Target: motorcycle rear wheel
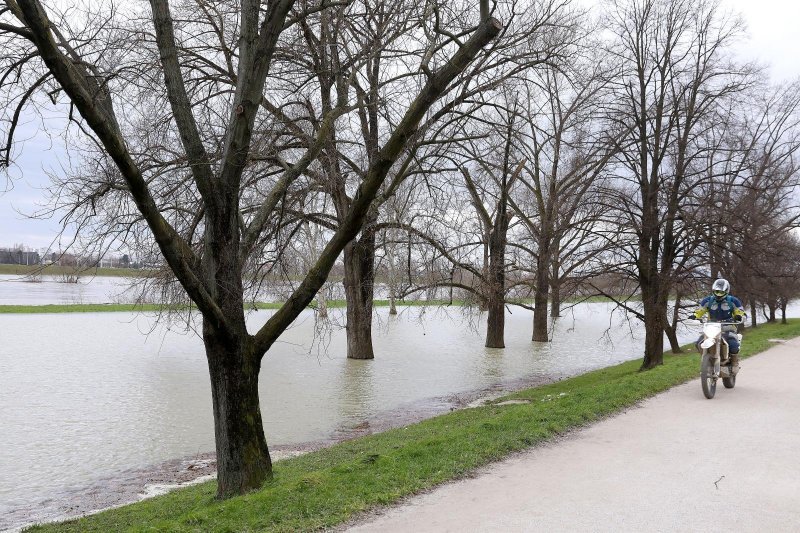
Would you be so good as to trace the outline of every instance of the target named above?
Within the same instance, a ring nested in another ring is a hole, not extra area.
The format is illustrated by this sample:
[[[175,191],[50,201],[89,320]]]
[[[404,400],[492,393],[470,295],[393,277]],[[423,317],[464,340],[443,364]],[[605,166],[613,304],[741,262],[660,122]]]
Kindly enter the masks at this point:
[[[731,389],[735,387],[736,377],[737,376],[732,376],[734,377],[722,378],[722,379],[724,387],[728,389]]]
[[[701,363],[701,384],[704,395],[708,399],[713,399],[716,389],[716,383],[717,379],[714,375],[714,363],[710,354],[707,353],[702,356]]]

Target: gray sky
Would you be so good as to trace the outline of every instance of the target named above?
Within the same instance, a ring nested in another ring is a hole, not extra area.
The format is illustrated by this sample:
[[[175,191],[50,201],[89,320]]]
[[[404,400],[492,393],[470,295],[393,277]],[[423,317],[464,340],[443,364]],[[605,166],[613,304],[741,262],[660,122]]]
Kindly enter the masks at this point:
[[[64,150],[56,138],[52,139],[40,132],[36,121],[31,120],[22,130],[26,140],[11,170],[12,187],[4,192],[4,178],[0,175],[0,247],[11,246],[16,243],[22,243],[35,248],[49,246],[57,234],[59,227],[58,220],[32,220],[23,216],[35,213],[46,200],[45,195],[41,189],[48,181],[46,172],[58,170],[64,158]],[[796,25],[800,19],[800,4],[790,0],[723,0],[723,5],[742,14],[746,22],[750,37],[739,46],[738,52],[741,57],[748,60],[756,60],[770,65],[769,70],[774,81],[782,81],[800,77],[800,58],[798,54],[800,39]]]
[[[32,116],[17,129],[18,140],[24,140],[23,144],[17,147],[12,166],[8,172],[9,181],[0,173],[0,247],[11,246],[18,243],[34,248],[47,247],[57,236],[60,227],[58,219],[40,220],[29,217],[40,211],[47,200],[46,193],[41,189],[49,183],[47,172],[60,170],[61,161],[66,161],[64,146],[57,137],[58,127],[54,128],[52,134],[46,133],[41,119]],[[51,125],[63,124],[63,117],[50,122]]]

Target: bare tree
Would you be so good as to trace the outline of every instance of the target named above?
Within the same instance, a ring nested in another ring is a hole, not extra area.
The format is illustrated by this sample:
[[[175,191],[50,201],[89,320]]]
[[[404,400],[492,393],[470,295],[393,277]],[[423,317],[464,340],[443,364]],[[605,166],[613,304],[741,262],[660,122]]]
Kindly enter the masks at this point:
[[[682,211],[698,182],[700,173],[692,163],[702,151],[699,134],[707,123],[704,119],[713,113],[717,102],[741,88],[744,72],[726,57],[727,48],[740,30],[738,22],[723,15],[715,3],[680,0],[620,0],[612,3],[608,24],[617,38],[610,50],[623,65],[619,88],[623,95],[619,103],[620,120],[631,133],[623,140],[614,204],[623,222],[619,231],[630,244],[621,255],[619,271],[629,271],[635,278],[642,301],[641,311],[630,308],[645,324],[645,345],[642,369],[652,368],[663,363],[663,335],[667,325],[667,308],[677,273],[684,269],[682,262],[693,255],[691,247],[696,241],[685,237],[689,227],[685,224]]]
[[[403,71],[416,82],[414,92],[374,154],[342,221],[315,263],[285,304],[252,335],[245,325],[243,269],[277,228],[283,227],[281,201],[297,178],[305,173],[336,127],[337,119],[354,106],[345,90],[337,95],[336,109],[325,115],[322,128],[302,137],[304,143],[286,148],[281,141],[285,125],[274,126],[281,107],[270,100],[283,59],[277,52],[279,44],[295,37],[299,24],[311,15],[330,8],[328,4],[279,0],[263,4],[249,0],[239,4],[200,2],[187,6],[192,11],[214,8],[227,23],[217,29],[225,45],[213,51],[192,49],[198,34],[192,18],[174,18],[167,0],[151,0],[150,22],[138,21],[135,28],[121,29],[133,14],[100,7],[91,17],[75,20],[69,10],[63,13],[36,0],[7,0],[1,11],[3,89],[22,105],[41,91],[64,100],[78,126],[113,163],[116,175],[105,190],[92,191],[84,205],[92,206],[113,190],[133,203],[170,268],[202,315],[202,329],[212,386],[218,473],[218,497],[226,497],[258,487],[272,474],[272,464],[263,431],[257,384],[262,358],[282,332],[315,297],[339,254],[360,230],[385,179],[428,111],[503,28],[491,15],[488,0],[466,18],[447,18],[437,11],[437,18],[446,22],[435,41],[418,44],[418,64]],[[130,104],[149,95],[158,95],[169,109],[168,122],[161,125],[173,140],[174,164],[164,167],[149,163],[146,139],[135,132],[153,131],[152,116],[136,114]],[[279,170],[260,159],[251,160],[259,145],[285,163]],[[210,63],[215,76],[199,79],[191,76],[194,66]],[[348,20],[364,4],[350,3],[336,15]],[[173,194],[166,188],[155,190],[155,184],[171,180]],[[4,131],[12,143],[15,121]],[[145,128],[135,128],[137,121],[145,122]],[[168,204],[179,208],[164,212]]]
[[[557,59],[565,31],[572,23],[568,0],[514,0],[495,6],[507,22],[502,34],[492,45],[492,50],[461,76],[460,83],[452,86],[452,98],[434,107],[422,123],[410,143],[401,163],[394,169],[368,214],[361,232],[344,250],[344,284],[347,303],[347,320],[348,358],[374,359],[371,329],[378,241],[377,236],[385,218],[381,207],[396,191],[399,184],[410,177],[439,172],[435,165],[441,153],[446,151],[461,123],[469,120],[488,100],[486,94],[494,91],[502,82],[538,64]],[[409,26],[416,26],[428,42],[437,43],[447,36],[440,31],[444,18],[430,16],[438,13],[437,1],[428,3],[422,20],[410,16],[406,1],[383,2],[363,11],[362,18],[343,25],[322,15],[318,25],[305,27],[305,44],[315,62],[308,75],[318,77],[322,106],[331,109],[343,75],[340,66],[359,56],[364,57],[363,64],[349,82],[361,104],[354,124],[349,130],[334,132],[323,148],[319,176],[324,188],[332,197],[338,220],[342,221],[352,200],[353,180],[360,180],[371,164],[379,142],[396,121],[394,108],[409,97],[405,85],[398,84],[394,63],[407,55],[407,51],[395,49]],[[440,10],[452,17],[461,18],[472,9],[468,4],[444,2]]]
[[[585,36],[574,45],[569,62],[558,68],[550,68],[530,73],[525,85],[526,105],[516,133],[518,148],[526,164],[512,199],[512,206],[533,246],[527,250],[534,261],[533,268],[522,269],[531,273],[534,279],[534,310],[533,341],[548,341],[548,302],[552,297],[551,316],[559,316],[561,303],[561,289],[567,280],[590,274],[590,265],[606,245],[606,241],[596,236],[602,203],[597,200],[601,189],[598,185],[617,146],[613,126],[605,115],[610,93],[607,89],[612,73],[598,52],[593,52],[591,39]]]
[[[483,247],[483,269],[473,271],[480,281],[476,293],[481,299],[481,307],[487,310],[486,347],[505,348],[504,334],[506,295],[507,290],[506,279],[509,266],[506,255],[508,233],[513,214],[509,205],[510,192],[522,169],[522,162],[512,160],[517,156],[513,147],[517,115],[516,103],[506,98],[507,103],[498,109],[496,122],[492,125],[493,135],[488,135],[489,142],[482,150],[476,149],[475,142],[471,139],[464,143],[467,152],[462,158],[459,168],[480,228],[480,241]],[[483,176],[478,180],[476,174]]]
[[[800,221],[796,200],[800,183],[797,155],[800,151],[800,92],[796,83],[773,87],[757,86],[737,100],[725,120],[717,120],[721,148],[709,153],[710,165],[719,177],[700,189],[704,202],[698,201],[705,213],[714,212],[715,218],[703,226],[711,277],[724,276],[729,277],[736,291],[750,307],[751,326],[755,326],[758,319],[757,308],[761,303],[774,310],[782,299],[780,287],[792,285],[792,267],[783,268],[793,255],[794,241],[792,233]]]

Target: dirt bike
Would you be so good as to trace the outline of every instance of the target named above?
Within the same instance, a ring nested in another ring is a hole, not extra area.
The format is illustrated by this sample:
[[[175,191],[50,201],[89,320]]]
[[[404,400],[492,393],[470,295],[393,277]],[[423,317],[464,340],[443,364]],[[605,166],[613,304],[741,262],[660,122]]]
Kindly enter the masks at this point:
[[[735,387],[737,371],[733,371],[731,358],[729,356],[729,346],[723,334],[732,330],[724,328],[729,327],[738,328],[741,322],[705,322],[703,326],[703,338],[699,344],[701,351],[701,365],[700,374],[703,393],[707,399],[711,399],[715,396],[717,380],[721,378],[725,388],[731,389]],[[737,333],[738,341],[742,342],[742,335]]]

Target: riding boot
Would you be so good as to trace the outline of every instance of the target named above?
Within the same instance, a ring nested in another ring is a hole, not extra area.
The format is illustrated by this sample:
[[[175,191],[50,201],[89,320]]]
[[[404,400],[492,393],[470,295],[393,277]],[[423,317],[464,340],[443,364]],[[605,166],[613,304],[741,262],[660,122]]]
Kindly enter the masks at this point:
[[[731,372],[734,376],[738,373],[739,369],[739,354],[737,353],[731,353],[730,356]]]

